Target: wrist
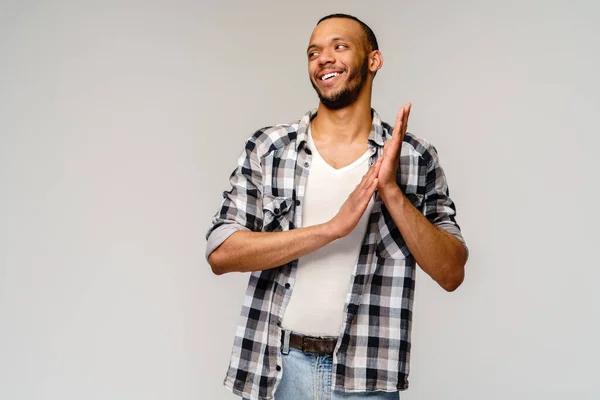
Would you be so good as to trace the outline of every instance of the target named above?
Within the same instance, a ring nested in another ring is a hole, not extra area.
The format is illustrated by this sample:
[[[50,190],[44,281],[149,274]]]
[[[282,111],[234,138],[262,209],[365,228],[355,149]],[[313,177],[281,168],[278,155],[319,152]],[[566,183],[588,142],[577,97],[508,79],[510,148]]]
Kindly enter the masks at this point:
[[[327,243],[334,241],[344,236],[336,229],[335,223],[333,219],[325,223],[316,226],[319,229],[318,234],[325,239]]]
[[[397,204],[404,201],[406,197],[402,192],[399,186],[395,183],[391,185],[383,188],[378,189],[380,196],[383,202],[387,205],[391,203]]]

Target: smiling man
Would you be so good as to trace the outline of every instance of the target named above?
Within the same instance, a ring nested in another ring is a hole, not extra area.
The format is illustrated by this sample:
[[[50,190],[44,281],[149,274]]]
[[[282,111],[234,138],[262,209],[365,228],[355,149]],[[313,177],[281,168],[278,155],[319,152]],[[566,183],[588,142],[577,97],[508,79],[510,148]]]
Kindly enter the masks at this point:
[[[250,399],[300,400],[305,399],[399,399],[399,392],[408,388],[411,325],[416,263],[446,291],[453,291],[462,283],[468,251],[455,218],[456,211],[434,146],[406,131],[411,104],[400,108],[393,128],[384,122],[371,107],[372,84],[377,71],[384,65],[373,30],[353,16],[337,14],[321,18],[311,36],[307,52],[309,78],[320,99],[318,108],[305,114],[298,122],[261,129],[249,138],[230,178],[230,186],[208,232],[206,255],[214,273],[249,272],[250,276],[224,384],[237,395]]]

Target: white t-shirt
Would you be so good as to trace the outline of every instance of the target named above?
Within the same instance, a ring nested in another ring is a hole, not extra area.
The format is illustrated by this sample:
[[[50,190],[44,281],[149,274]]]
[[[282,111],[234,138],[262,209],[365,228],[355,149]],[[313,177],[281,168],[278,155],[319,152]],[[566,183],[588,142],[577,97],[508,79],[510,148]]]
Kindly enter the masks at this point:
[[[357,262],[373,203],[372,199],[356,227],[350,234],[300,258],[293,291],[282,321],[282,328],[313,336],[339,336],[341,329],[344,304],[351,284],[350,279]],[[306,186],[302,212],[303,216],[302,227],[312,226],[326,222],[334,217],[368,170],[371,150],[367,150],[363,155],[350,164],[340,169],[333,168],[321,157],[313,141],[309,127],[307,144],[313,155]]]

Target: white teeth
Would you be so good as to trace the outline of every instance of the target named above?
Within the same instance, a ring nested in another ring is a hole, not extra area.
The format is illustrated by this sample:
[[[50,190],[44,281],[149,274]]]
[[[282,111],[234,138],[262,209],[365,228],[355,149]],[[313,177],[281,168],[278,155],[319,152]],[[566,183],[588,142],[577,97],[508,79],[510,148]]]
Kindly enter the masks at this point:
[[[340,74],[336,72],[332,72],[334,73],[330,73],[325,75],[321,78],[321,80],[325,80],[335,76],[337,76]]]

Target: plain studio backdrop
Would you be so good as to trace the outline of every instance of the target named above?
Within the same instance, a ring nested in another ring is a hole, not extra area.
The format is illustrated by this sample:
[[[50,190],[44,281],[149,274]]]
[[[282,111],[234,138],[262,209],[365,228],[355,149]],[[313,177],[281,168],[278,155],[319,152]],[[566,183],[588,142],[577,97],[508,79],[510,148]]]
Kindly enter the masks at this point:
[[[413,104],[408,130],[436,145],[458,210],[458,219],[471,251],[465,283],[454,293],[446,293],[425,274],[418,272],[414,314],[410,388],[401,395],[404,400],[463,399],[597,399],[600,395],[598,372],[600,325],[599,270],[598,113],[600,109],[600,4],[595,1],[305,1],[301,2],[231,1],[57,1],[3,1],[0,8],[0,396],[3,400],[154,399],[236,399],[223,385],[248,274],[213,275],[204,257],[206,232],[245,140],[260,127],[296,120],[319,102],[308,80],[305,50],[317,19],[334,11],[355,14],[374,29],[384,56],[384,66],[375,79],[373,106],[392,124],[398,107],[410,100]]]

